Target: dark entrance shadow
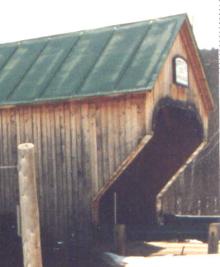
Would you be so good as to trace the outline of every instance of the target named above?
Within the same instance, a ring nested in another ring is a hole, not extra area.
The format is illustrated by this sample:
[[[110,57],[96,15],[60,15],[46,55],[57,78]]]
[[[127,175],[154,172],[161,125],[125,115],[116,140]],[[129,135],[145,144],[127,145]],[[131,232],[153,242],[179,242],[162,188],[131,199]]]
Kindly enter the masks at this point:
[[[117,201],[117,223],[129,225],[155,225],[157,221],[156,216],[156,196],[175,173],[186,161],[188,158],[203,141],[203,130],[201,124],[195,111],[177,106],[170,105],[166,105],[159,108],[154,118],[154,133],[153,137],[136,158],[103,196],[100,201],[100,224],[114,224],[114,197],[116,191]]]

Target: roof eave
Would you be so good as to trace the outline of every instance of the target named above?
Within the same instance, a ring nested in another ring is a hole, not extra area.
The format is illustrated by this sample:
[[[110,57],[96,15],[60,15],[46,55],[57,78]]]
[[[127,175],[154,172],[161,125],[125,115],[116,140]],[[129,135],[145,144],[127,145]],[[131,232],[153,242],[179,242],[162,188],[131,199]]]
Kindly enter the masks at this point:
[[[99,100],[105,99],[109,99],[119,97],[123,97],[129,95],[133,95],[142,94],[152,90],[154,88],[150,87],[146,87],[148,88],[142,88],[127,90],[126,92],[120,91],[122,92],[111,92],[111,94],[107,94],[101,93],[102,94],[89,95],[69,96],[61,97],[59,96],[55,98],[55,97],[51,99],[52,98],[45,99],[47,98],[41,99],[35,99],[31,101],[28,100],[24,101],[15,101],[2,104],[0,102],[0,109],[7,109],[14,108],[18,106],[40,105],[51,104],[56,104],[65,102],[82,101],[87,102],[85,101],[90,101],[96,99],[101,99]]]

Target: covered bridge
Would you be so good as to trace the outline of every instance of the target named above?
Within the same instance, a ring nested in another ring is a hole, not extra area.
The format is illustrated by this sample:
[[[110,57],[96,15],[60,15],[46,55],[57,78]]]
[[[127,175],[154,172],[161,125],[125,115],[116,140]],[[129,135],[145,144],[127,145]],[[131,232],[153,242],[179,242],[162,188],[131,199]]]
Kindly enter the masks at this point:
[[[162,203],[156,199],[166,185],[175,180],[181,170],[196,156],[206,143],[207,138],[209,113],[213,110],[213,103],[190,24],[185,14],[158,19],[97,29],[0,45],[0,166],[13,166],[17,164],[17,144],[25,142],[35,143],[37,154],[37,173],[42,235],[59,239],[73,238],[79,242],[87,243],[92,236],[91,225],[96,224],[113,223],[115,218],[113,210],[115,192],[117,196],[117,222],[128,224],[154,224]],[[0,214],[16,214],[16,205],[18,201],[18,186],[16,169],[3,167],[0,171]]]

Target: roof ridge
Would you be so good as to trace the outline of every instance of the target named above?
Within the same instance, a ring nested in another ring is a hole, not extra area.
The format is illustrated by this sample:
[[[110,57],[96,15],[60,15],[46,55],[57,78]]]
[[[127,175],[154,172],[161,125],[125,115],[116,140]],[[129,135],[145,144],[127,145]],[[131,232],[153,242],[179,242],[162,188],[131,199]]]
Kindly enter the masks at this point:
[[[180,17],[180,16],[187,17],[188,17],[187,13],[181,13],[179,14],[171,15],[163,17],[159,17],[151,18],[144,20],[137,21],[125,23],[120,24],[116,25],[118,24],[114,25],[108,27],[112,27],[116,26],[121,27],[128,26],[130,25],[140,23],[148,22],[153,21],[151,22],[156,21],[157,21],[161,20],[159,21],[165,20],[169,18]]]
[[[49,39],[61,37],[76,34],[78,34],[83,31],[84,32],[90,32],[99,30],[103,30],[116,27],[115,28],[128,26],[133,24],[134,25],[140,23],[144,23],[152,21],[164,20],[170,18],[179,17],[181,16],[188,17],[187,13],[179,13],[181,14],[170,15],[165,17],[161,17],[157,18],[157,17],[144,20],[129,22],[125,23],[108,25],[95,28],[95,27],[90,29],[78,30],[71,32],[62,33],[56,34],[47,35],[38,37],[29,38],[16,41],[8,42],[4,43],[0,43],[0,47],[3,46],[17,44],[21,44],[25,42],[39,41],[45,39]]]

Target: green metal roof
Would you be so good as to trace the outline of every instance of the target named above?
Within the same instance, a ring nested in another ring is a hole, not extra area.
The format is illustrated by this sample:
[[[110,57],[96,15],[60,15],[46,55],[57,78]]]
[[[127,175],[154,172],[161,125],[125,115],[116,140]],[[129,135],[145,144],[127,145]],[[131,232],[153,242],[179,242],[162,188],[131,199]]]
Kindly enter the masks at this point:
[[[0,45],[0,105],[6,105],[36,103],[44,101],[55,101],[64,99],[81,98],[92,96],[111,95],[142,91],[151,89],[166,58],[178,32],[187,15],[182,14],[165,18],[109,27],[100,29],[84,31],[68,34],[42,38]]]

